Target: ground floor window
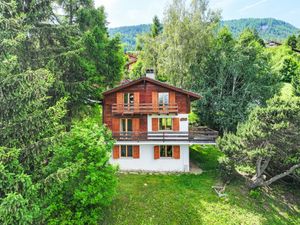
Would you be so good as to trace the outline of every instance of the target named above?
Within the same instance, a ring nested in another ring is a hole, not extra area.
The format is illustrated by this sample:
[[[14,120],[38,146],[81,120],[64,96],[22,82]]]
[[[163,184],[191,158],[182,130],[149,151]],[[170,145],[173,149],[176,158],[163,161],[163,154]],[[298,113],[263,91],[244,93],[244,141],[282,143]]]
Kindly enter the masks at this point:
[[[173,147],[170,145],[162,145],[164,146],[160,146],[160,157],[173,157]]]
[[[131,145],[121,145],[121,157],[132,157],[133,155],[133,146]]]
[[[162,131],[172,130],[172,118],[159,118],[159,130]]]

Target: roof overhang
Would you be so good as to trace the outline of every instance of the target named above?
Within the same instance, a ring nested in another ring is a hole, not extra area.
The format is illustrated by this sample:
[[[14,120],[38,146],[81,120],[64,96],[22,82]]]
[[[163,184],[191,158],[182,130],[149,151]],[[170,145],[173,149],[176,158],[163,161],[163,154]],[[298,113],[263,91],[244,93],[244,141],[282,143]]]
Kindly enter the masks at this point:
[[[107,95],[112,93],[117,92],[121,90],[129,87],[144,81],[149,82],[156,85],[178,92],[188,95],[192,101],[195,100],[202,98],[203,97],[193,92],[189,91],[170,85],[166,83],[161,82],[157,80],[152,79],[148,77],[143,77],[138,79],[127,83],[116,87],[107,91],[104,92],[103,95]]]

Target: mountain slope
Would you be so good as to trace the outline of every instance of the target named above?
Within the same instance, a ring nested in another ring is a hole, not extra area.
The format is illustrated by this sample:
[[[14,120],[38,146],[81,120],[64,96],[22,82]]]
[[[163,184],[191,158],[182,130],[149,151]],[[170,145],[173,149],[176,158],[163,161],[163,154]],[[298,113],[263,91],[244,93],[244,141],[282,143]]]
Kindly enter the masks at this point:
[[[261,37],[265,40],[269,40],[282,41],[290,35],[299,33],[299,29],[288,23],[283,21],[271,18],[261,18],[263,19],[255,18],[244,18],[246,19],[229,20],[225,21],[221,21],[220,26],[227,26],[232,32],[234,36],[238,36],[245,28],[256,29]],[[109,33],[113,36],[119,33],[121,36],[122,42],[125,43],[125,50],[134,50],[136,41],[135,39],[138,34],[146,33],[150,31],[150,24],[143,24],[139,25],[113,28],[109,29]]]
[[[299,33],[299,29],[288,23],[283,21],[270,18],[256,19],[258,18],[246,18],[248,19],[229,20],[225,21],[221,21],[221,26],[227,26],[235,36],[239,35],[245,28],[255,29],[264,40],[268,40],[281,41],[287,38],[290,35]]]

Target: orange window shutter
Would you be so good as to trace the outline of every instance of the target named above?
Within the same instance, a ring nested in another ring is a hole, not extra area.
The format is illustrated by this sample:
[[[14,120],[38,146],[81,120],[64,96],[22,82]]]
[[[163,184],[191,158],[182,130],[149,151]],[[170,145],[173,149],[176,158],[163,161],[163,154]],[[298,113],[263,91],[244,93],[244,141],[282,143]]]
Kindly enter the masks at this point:
[[[115,145],[113,148],[113,157],[114,159],[118,159],[120,156],[120,150],[119,145]]]
[[[158,118],[152,118],[152,131],[158,131]]]
[[[124,94],[121,92],[117,92],[117,104],[123,104],[124,102]]]
[[[154,159],[159,159],[160,157],[160,155],[159,146],[154,146]]]
[[[133,158],[140,158],[140,146],[136,145],[138,146],[133,146]]]
[[[120,132],[120,119],[118,118],[112,118],[112,132]]]
[[[153,91],[152,94],[152,104],[153,110],[154,112],[158,112],[158,93],[155,91]]]
[[[173,146],[173,155],[174,159],[180,159],[180,146]]]
[[[124,105],[124,93],[121,92],[117,92],[116,96],[117,94],[117,109],[119,112],[124,110],[123,103]]]
[[[175,96],[175,92],[169,92],[169,103],[170,105],[174,105],[176,103]]]
[[[140,130],[140,119],[138,118],[133,118],[132,122],[133,124],[133,131],[135,134],[133,135],[137,135]]]
[[[173,131],[179,131],[180,130],[179,125],[179,118],[173,118]]]
[[[134,92],[134,110],[135,112],[139,111],[140,96],[140,93],[138,92]]]

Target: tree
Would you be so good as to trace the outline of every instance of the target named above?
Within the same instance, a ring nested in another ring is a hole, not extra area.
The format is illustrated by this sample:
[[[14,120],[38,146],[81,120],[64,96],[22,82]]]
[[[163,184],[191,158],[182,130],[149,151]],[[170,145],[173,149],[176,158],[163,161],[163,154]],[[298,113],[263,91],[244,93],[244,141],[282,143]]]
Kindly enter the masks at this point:
[[[179,87],[190,89],[194,81],[194,72],[192,68],[194,64],[201,65],[206,61],[208,52],[210,47],[210,42],[212,38],[219,19],[219,13],[212,11],[208,8],[208,1],[204,0],[193,0],[188,6],[184,0],[175,0],[167,7],[163,23],[164,27],[161,40],[159,44],[158,65],[158,75],[161,76],[166,77],[170,83]]]
[[[298,72],[294,77],[293,75],[292,81],[293,91],[294,95],[300,97],[300,72]]]
[[[295,77],[300,71],[299,72],[300,67],[298,63],[294,58],[295,57],[290,56],[286,56],[282,61],[282,63],[281,67],[279,71],[281,77],[281,81],[290,83],[292,81],[293,77]]]
[[[104,126],[100,126],[90,120],[86,120],[73,126],[70,132],[66,134],[62,142],[53,147],[53,157],[45,169],[46,178],[45,181],[45,209],[44,213],[48,224],[98,224],[103,215],[103,208],[109,205],[116,191],[116,179],[115,174],[116,170],[112,165],[108,163],[110,153],[114,143],[108,131]]]
[[[264,52],[264,49],[257,40],[254,33],[250,30],[245,30],[241,35],[238,40],[233,39],[232,35],[226,27],[219,32],[217,37],[212,42],[210,52],[206,55],[207,59],[205,63],[193,65],[193,76],[191,81],[193,90],[200,93],[203,97],[197,104],[196,108],[202,123],[218,130],[222,132],[227,131],[235,131],[238,123],[245,120],[252,107],[256,105],[264,105],[266,100],[273,96],[277,91],[277,81],[276,76],[272,74],[269,59]]]
[[[292,36],[289,36],[286,42],[286,43],[290,48],[295,49],[297,48],[297,39],[295,35],[290,35]]]
[[[248,187],[253,188],[270,185],[274,182],[287,176],[300,173],[300,98],[296,97],[289,99],[284,99],[276,97],[268,101],[267,107],[256,107],[250,114],[248,120],[244,123],[239,125],[236,134],[231,133],[227,133],[219,141],[218,145],[233,166],[249,166],[255,169],[255,174],[252,174],[251,181]]]
[[[151,33],[152,37],[156,37],[160,34],[162,33],[163,28],[161,23],[160,22],[158,17],[156,16],[154,16],[153,21],[151,27]]]
[[[4,225],[15,224],[33,224],[40,216],[40,208],[38,198],[37,185],[34,185],[29,175],[25,173],[23,168],[19,160],[20,154],[20,150],[13,148],[0,147],[0,178],[1,182],[0,195],[0,223]]]
[[[300,34],[298,34],[297,39],[297,49],[300,49]]]
[[[57,0],[58,5],[63,9],[66,14],[65,18],[69,20],[68,21],[69,25],[71,25],[76,21],[76,17],[78,12],[82,7],[86,8],[93,7],[93,0]]]
[[[27,173],[32,174],[43,167],[44,163],[48,156],[47,146],[51,145],[59,134],[65,127],[60,123],[65,114],[65,107],[66,99],[64,98],[58,100],[52,104],[48,95],[50,89],[54,82],[54,76],[48,71],[40,69],[35,71],[28,71],[24,73],[13,75],[7,71],[0,74],[0,103],[1,107],[0,116],[0,141],[1,145],[10,148],[16,148],[20,149],[20,160]]]

